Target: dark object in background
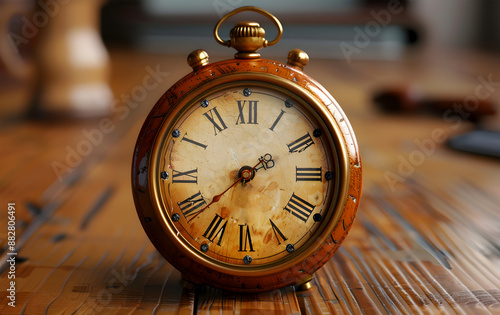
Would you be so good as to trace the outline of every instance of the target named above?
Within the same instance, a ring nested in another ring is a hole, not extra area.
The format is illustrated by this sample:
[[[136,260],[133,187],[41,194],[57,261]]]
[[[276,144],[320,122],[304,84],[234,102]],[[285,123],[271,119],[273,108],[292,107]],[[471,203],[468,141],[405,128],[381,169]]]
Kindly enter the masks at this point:
[[[483,155],[500,158],[500,132],[491,131],[487,130],[476,129],[463,134],[454,136],[447,141],[448,146],[454,149],[466,152]]]
[[[410,87],[399,87],[382,90],[374,94],[373,101],[378,109],[386,113],[393,114],[409,114],[422,113],[431,114],[437,116],[443,116],[446,112],[459,110],[466,111],[463,107],[464,99],[460,100],[448,99],[434,99],[426,98],[420,90]],[[447,145],[451,148],[456,150],[488,156],[500,158],[500,132],[481,129],[476,129],[465,133],[454,136],[447,141]],[[478,107],[473,111],[468,111],[466,115],[460,116],[478,125],[481,119],[487,116],[495,115],[497,111],[493,102],[486,100],[478,100]]]
[[[449,99],[445,98],[439,99],[434,99],[428,98],[420,91],[416,88],[412,87],[396,87],[379,91],[374,94],[373,101],[378,109],[386,113],[396,114],[403,113],[426,113],[441,116],[451,110],[456,112],[462,108],[462,111],[467,111],[468,115],[463,117],[475,123],[485,116],[496,115],[496,110],[494,103],[488,100],[478,100],[478,107],[473,111],[468,111],[463,108],[464,98],[460,99]]]

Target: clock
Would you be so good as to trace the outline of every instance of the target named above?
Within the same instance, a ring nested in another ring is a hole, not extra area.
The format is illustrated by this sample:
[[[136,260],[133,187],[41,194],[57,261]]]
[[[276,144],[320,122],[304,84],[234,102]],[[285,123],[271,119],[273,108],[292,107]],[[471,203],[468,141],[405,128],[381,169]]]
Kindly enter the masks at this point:
[[[214,36],[219,43],[235,48],[237,52],[234,59],[210,63],[206,52],[198,49],[189,55],[188,62],[193,71],[173,85],[158,101],[143,124],[135,149],[132,168],[133,195],[139,219],[150,240],[161,254],[182,273],[185,280],[195,284],[205,284],[232,291],[257,292],[293,285],[308,289],[315,271],[328,261],[340,246],[352,225],[357,211],[361,192],[361,161],[355,137],[347,118],[334,98],[318,83],[302,71],[309,59],[305,52],[295,49],[290,52],[286,64],[261,58],[258,49],[278,43],[283,29],[279,21],[267,11],[254,7],[242,7],[231,12],[220,20],[215,27]],[[240,22],[231,30],[229,41],[222,40],[217,31],[227,18],[243,11],[253,11],[268,17],[278,29],[278,36],[268,43],[264,31],[256,22]]]

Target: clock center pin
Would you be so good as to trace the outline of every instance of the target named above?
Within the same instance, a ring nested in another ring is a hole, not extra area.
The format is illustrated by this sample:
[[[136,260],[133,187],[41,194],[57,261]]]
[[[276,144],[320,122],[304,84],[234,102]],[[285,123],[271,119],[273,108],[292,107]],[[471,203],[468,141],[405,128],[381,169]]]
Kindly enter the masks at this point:
[[[245,184],[246,183],[250,181],[254,178],[255,174],[255,169],[249,166],[242,166],[238,172],[238,178],[242,178],[242,180]]]

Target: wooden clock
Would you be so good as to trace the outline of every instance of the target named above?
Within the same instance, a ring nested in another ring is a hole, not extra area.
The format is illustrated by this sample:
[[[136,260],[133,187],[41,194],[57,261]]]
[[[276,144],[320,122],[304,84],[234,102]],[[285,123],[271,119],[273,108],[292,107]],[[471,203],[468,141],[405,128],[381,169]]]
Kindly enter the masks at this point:
[[[347,118],[334,98],[318,83],[302,71],[310,58],[302,50],[294,49],[289,53],[287,64],[261,58],[258,49],[278,43],[282,33],[281,23],[267,11],[254,7],[243,7],[230,12],[217,23],[214,33],[217,42],[234,48],[238,51],[233,59],[209,64],[207,52],[198,49],[189,55],[188,62],[193,71],[173,85],[154,106],[141,129],[135,149],[132,168],[133,194],[138,215],[144,229],[157,250],[182,273],[184,279],[195,284],[205,284],[232,291],[257,292],[292,285],[308,288],[315,271],[328,261],[340,246],[353,223],[361,194],[361,161],[355,137]],[[278,29],[278,36],[268,43],[264,31],[256,22],[240,22],[231,30],[229,41],[222,40],[218,33],[219,27],[227,18],[243,11],[253,11],[268,17]]]

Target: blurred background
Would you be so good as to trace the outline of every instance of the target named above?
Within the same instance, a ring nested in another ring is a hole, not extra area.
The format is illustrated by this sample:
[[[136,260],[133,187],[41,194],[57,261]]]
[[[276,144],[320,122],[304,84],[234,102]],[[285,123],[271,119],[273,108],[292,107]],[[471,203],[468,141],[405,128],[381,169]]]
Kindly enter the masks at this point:
[[[0,0],[3,38],[0,51],[2,58],[0,65],[0,94],[3,105],[0,112],[2,117],[41,110],[51,116],[69,111],[81,117],[105,114],[116,93],[109,88],[109,76],[121,70],[110,68],[109,51],[134,51],[166,56],[179,54],[184,55],[197,48],[203,48],[213,55],[226,59],[230,51],[216,44],[211,34],[215,22],[232,9],[244,5],[260,6],[276,15],[286,27],[280,45],[266,49],[266,58],[284,57],[291,48],[300,47],[307,51],[312,60],[331,59],[344,61],[347,67],[360,60],[382,60],[397,63],[410,54],[424,57],[426,53],[444,53],[437,58],[473,51],[496,58],[500,51],[500,2],[492,0],[348,0],[274,1],[267,3],[260,1],[222,0],[205,1],[197,0],[171,1],[149,0],[93,0],[85,1],[39,0]],[[249,14],[242,17],[256,19],[267,27],[268,39],[276,34],[270,23],[261,17]],[[23,95],[7,97],[6,93],[21,85],[24,90]],[[227,22],[221,30],[226,35],[233,24]]]
[[[421,41],[437,47],[476,48],[499,52],[500,28],[499,24],[500,6],[497,1],[487,0],[442,0],[438,1],[424,0],[399,0],[395,1],[379,0],[355,0],[277,1],[272,2],[231,0],[202,1],[192,0],[179,2],[167,1],[143,0],[145,1],[110,1],[103,11],[103,34],[107,40],[137,45],[143,48],[165,52],[174,51],[175,46],[166,44],[172,40],[187,42],[197,39],[203,47],[211,43],[211,38],[205,36],[206,30],[210,30],[214,20],[235,7],[245,5],[261,6],[279,16],[281,21],[287,26],[283,41],[297,45],[304,43],[310,47],[310,55],[328,58],[343,58],[338,43],[353,41],[356,33],[354,27],[363,27],[375,21],[386,26],[378,33],[374,28],[373,40],[366,51],[357,57],[370,59],[381,58],[395,58],[407,47]],[[389,16],[385,16],[381,11],[389,11]]]
[[[345,112],[355,132],[363,162],[363,195],[357,220],[348,240],[366,252],[343,258],[342,266],[352,264],[352,257],[367,254],[356,266],[363,266],[371,259],[369,240],[392,238],[395,243],[410,239],[407,256],[427,251],[408,224],[416,225],[422,235],[453,238],[438,243],[436,253],[452,252],[475,261],[462,264],[471,268],[462,283],[494,277],[489,273],[479,276],[476,261],[489,261],[498,267],[499,253],[500,139],[500,1],[492,0],[181,0],[0,0],[0,200],[16,203],[16,250],[20,250],[19,273],[25,277],[18,287],[20,305],[32,301],[23,313],[40,314],[42,309],[86,310],[89,300],[76,305],[80,296],[95,296],[108,287],[106,279],[116,264],[135,274],[149,272],[143,267],[153,262],[151,281],[162,281],[150,286],[134,285],[108,302],[110,308],[127,302],[137,308],[130,296],[146,292],[145,303],[161,293],[171,272],[165,268],[161,277],[154,273],[165,261],[147,258],[156,252],[145,236],[135,211],[130,182],[130,170],[137,134],[152,107],[168,88],[192,70],[185,60],[191,51],[202,48],[208,52],[211,62],[233,58],[234,50],[216,44],[212,32],[217,21],[237,6],[256,5],[274,14],[283,24],[284,32],[280,43],[260,51],[262,57],[286,63],[288,51],[296,47],[309,53],[310,62],[303,70],[333,95]],[[499,307],[473,285],[450,289],[438,304],[452,296],[473,308],[475,299],[484,297],[488,306]],[[221,37],[227,40],[230,28],[238,21],[258,21],[265,29],[269,41],[277,34],[272,23],[256,13],[245,13],[228,19],[221,29]],[[47,266],[59,266],[69,257],[73,260],[59,269],[74,270],[83,263],[75,283],[63,293],[64,277],[57,272],[49,279]],[[457,284],[463,269],[447,278],[436,269],[436,277],[427,281],[427,273],[416,283]],[[0,239],[4,254],[7,248],[7,216],[0,215]],[[347,295],[357,292],[367,278],[359,278]],[[51,292],[61,304],[49,302],[45,292]],[[414,305],[432,304],[418,297]],[[498,299],[498,285],[492,284],[492,293]],[[366,291],[385,286],[370,283]],[[428,291],[432,301],[441,291]],[[397,290],[408,287],[406,282],[396,284]],[[475,260],[471,248],[483,255]],[[6,270],[5,258],[0,263],[0,270]],[[181,292],[174,286],[164,292]],[[413,274],[397,278],[408,280]]]
[[[373,167],[374,180],[387,182],[383,172],[398,172],[400,151],[410,153],[415,149],[415,140],[428,138],[437,127],[444,130],[444,137],[434,144],[444,144],[449,138],[476,129],[489,131],[466,139],[467,150],[498,157],[499,138],[496,132],[500,125],[497,110],[500,97],[500,0],[309,0],[279,0],[270,2],[233,0],[186,0],[180,1],[144,0],[0,0],[0,120],[3,140],[20,148],[16,161],[21,168],[23,161],[38,161],[37,171],[45,168],[47,175],[37,187],[68,180],[76,167],[83,165],[86,157],[102,154],[108,148],[100,143],[111,144],[123,138],[128,131],[135,134],[156,101],[172,84],[191,71],[185,59],[192,50],[203,48],[209,53],[211,62],[232,58],[234,51],[216,43],[212,34],[215,23],[228,12],[243,5],[257,5],[277,16],[285,28],[280,44],[261,50],[264,58],[285,62],[288,51],[294,48],[304,49],[311,58],[304,71],[324,85],[340,103],[354,127],[368,167]],[[221,28],[221,36],[226,39],[232,26],[240,20],[255,20],[265,28],[270,41],[277,33],[271,22],[258,14],[245,12],[229,19]],[[96,129],[103,135],[88,148],[82,145],[90,138],[83,130]],[[456,148],[464,149],[464,143],[451,142]],[[35,128],[21,137],[25,130],[27,126]],[[380,126],[374,134],[369,125]],[[480,143],[480,148],[469,148],[470,144]],[[4,186],[9,185],[10,177],[5,177]],[[132,152],[133,141],[125,146]],[[100,124],[108,126],[107,133]]]
[[[417,117],[414,122],[422,134],[409,130],[407,142],[430,135],[433,121],[446,127],[446,139],[469,130],[482,129],[493,131],[500,125],[497,113],[500,59],[500,2],[492,0],[309,0],[279,0],[270,2],[233,0],[187,0],[181,1],[133,0],[0,0],[1,35],[0,48],[0,119],[5,137],[9,126],[28,120],[44,131],[69,122],[78,126],[98,126],[103,116],[112,118],[112,127],[137,128],[157,99],[176,81],[191,71],[184,58],[194,49],[203,48],[209,53],[211,62],[231,58],[233,51],[217,44],[212,35],[214,25],[225,14],[242,5],[260,6],[276,15],[284,26],[284,34],[279,44],[262,50],[263,57],[285,62],[289,49],[301,48],[309,54],[311,60],[305,71],[324,85],[341,104],[355,127],[360,129],[358,137],[368,159],[379,145],[400,152],[402,140],[389,141],[392,132],[405,124],[408,117]],[[26,158],[36,156],[40,150],[54,150],[48,159],[50,178],[61,180],[61,174],[68,175],[70,163],[61,163],[85,137],[76,126],[72,137],[62,141],[59,129],[52,145],[28,146]],[[277,32],[269,21],[255,13],[243,13],[228,20],[221,28],[222,37],[227,39],[230,28],[239,20],[257,20],[266,30],[268,39],[273,39]],[[375,146],[373,134],[362,126],[371,120],[394,119],[377,132],[386,136]],[[373,168],[393,169],[398,165],[395,155],[385,163],[374,154]],[[483,148],[497,147],[499,136],[489,133]],[[54,166],[54,161],[65,166],[64,172]],[[20,141],[6,138],[17,146]],[[28,141],[39,142],[36,138],[27,137]],[[489,150],[487,155],[499,155]],[[119,139],[120,133],[111,133]]]

